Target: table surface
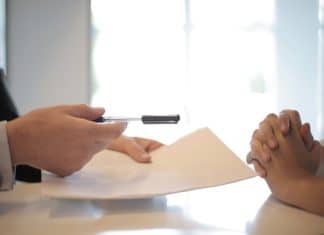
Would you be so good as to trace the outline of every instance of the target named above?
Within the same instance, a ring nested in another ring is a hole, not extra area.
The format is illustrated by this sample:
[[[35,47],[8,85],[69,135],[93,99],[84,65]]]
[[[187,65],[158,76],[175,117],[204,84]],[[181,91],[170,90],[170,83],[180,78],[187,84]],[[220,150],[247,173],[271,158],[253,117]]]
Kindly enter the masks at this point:
[[[0,220],[1,234],[98,234],[102,235],[107,234],[199,234],[222,234],[226,235],[249,234],[260,234],[264,235],[271,234],[324,234],[324,218],[281,203],[272,197],[264,181],[259,178],[253,178],[232,184],[148,199],[126,200],[65,200],[46,198],[41,195],[41,184],[32,184],[18,183],[13,191],[0,193]]]

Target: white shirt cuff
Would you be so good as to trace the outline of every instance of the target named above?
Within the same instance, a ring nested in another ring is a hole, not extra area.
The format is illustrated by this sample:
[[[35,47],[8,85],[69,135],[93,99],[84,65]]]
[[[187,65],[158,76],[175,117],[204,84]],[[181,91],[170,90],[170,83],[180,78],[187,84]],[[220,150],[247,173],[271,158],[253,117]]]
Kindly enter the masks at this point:
[[[12,164],[9,146],[8,141],[6,125],[8,123],[5,121],[1,121],[0,124],[0,190],[12,190],[14,185],[15,179],[14,169]]]

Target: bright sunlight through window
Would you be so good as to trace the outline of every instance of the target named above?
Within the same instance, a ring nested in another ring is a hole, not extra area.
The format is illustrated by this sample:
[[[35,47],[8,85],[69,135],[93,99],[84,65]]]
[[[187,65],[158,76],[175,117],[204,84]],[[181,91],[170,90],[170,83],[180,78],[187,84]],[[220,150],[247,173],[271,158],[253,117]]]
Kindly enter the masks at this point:
[[[168,144],[184,134],[197,128],[208,126],[237,152],[243,152],[247,150],[252,131],[269,110],[275,108],[276,103],[275,64],[275,47],[272,27],[274,20],[274,1],[264,0],[223,0],[219,1],[207,0],[185,0],[181,1],[165,0],[92,0],[93,34],[93,89],[92,104],[105,106],[109,115],[128,116],[138,116],[142,114],[180,114],[182,119],[178,126],[144,126],[138,123],[131,123],[126,133],[130,135],[145,136],[157,139]]]

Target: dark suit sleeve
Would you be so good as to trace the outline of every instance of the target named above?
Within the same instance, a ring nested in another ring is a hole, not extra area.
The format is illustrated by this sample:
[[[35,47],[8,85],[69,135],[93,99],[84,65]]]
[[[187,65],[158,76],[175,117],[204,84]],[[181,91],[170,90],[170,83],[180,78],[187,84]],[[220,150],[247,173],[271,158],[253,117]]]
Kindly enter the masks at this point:
[[[18,113],[16,108],[9,94],[5,84],[4,73],[2,69],[0,69],[0,121],[5,120],[9,121],[14,119],[18,117]],[[40,182],[41,180],[41,171],[38,169],[29,166],[23,165],[21,165],[16,167],[16,179],[19,180],[29,182]]]

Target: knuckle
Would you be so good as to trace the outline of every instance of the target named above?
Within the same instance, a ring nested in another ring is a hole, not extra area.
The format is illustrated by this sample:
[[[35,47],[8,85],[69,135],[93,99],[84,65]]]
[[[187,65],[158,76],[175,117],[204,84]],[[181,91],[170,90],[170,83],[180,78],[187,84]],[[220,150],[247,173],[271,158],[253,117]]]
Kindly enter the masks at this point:
[[[286,122],[290,120],[288,119],[290,119],[288,114],[286,113],[280,113],[279,120],[281,122]]]
[[[286,109],[284,109],[280,111],[280,114],[286,114],[290,112],[292,110]]]
[[[260,128],[265,125],[266,121],[267,120],[264,120],[259,123],[259,128]]]
[[[271,113],[267,115],[265,120],[273,120],[277,119],[277,115],[273,113]]]
[[[85,111],[89,109],[89,106],[86,104],[79,104],[78,107],[79,109]]]
[[[259,129],[268,129],[270,125],[269,120],[263,120],[263,121],[259,123]]]
[[[299,112],[295,110],[292,110],[291,113],[294,118],[298,120],[300,117]]]
[[[270,154],[271,151],[267,144],[263,144],[262,147],[262,151],[265,153]]]
[[[251,140],[250,144],[251,150],[255,152],[257,149],[258,151],[258,142],[253,139],[254,140]]]
[[[252,135],[252,140],[257,138],[258,134],[258,129],[254,130],[254,131]],[[251,140],[251,142],[252,142],[252,141]]]

